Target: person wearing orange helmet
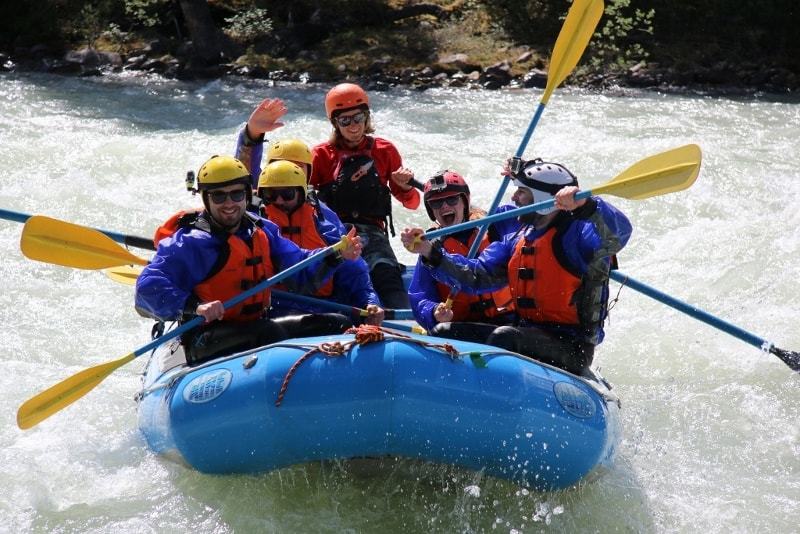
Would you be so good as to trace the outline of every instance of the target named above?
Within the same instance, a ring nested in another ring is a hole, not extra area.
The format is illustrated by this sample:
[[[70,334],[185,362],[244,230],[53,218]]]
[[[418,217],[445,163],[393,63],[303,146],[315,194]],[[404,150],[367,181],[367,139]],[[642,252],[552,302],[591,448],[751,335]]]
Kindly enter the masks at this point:
[[[409,308],[408,295],[403,285],[401,267],[389,243],[388,235],[390,230],[393,234],[391,199],[392,195],[406,208],[413,210],[420,205],[420,193],[412,186],[413,172],[404,166],[397,148],[388,140],[370,135],[374,132],[368,95],[360,86],[350,83],[342,83],[332,88],[325,97],[325,111],[333,129],[330,139],[312,148],[313,161],[310,185],[318,191],[320,198],[336,212],[343,222],[353,224],[366,242],[362,255],[369,265],[372,282],[384,306],[395,308]]]
[[[501,325],[513,321],[513,301],[507,285],[493,292],[472,295],[460,292],[451,295],[452,287],[436,281],[419,259],[408,291],[412,310],[415,320],[433,335],[450,338],[469,339],[475,323]],[[424,204],[429,217],[436,223],[436,228],[443,228],[484,216],[483,210],[471,206],[469,186],[461,175],[451,170],[444,170],[433,176],[424,184]],[[478,228],[446,236],[437,243],[450,253],[466,255],[478,233]],[[483,237],[479,250],[483,250],[491,243],[519,229],[520,223],[515,219],[508,219],[491,225]],[[506,211],[516,206],[505,205],[498,208],[499,212]]]
[[[281,119],[288,110],[281,99],[266,98],[255,107],[237,138],[236,156],[247,167],[257,188],[259,205],[250,206],[254,211],[279,225],[283,235],[301,247],[309,249],[338,242],[346,231],[339,217],[306,186],[312,167],[312,154],[307,145],[299,139],[280,139],[269,144],[263,171],[261,165],[266,133],[284,126]],[[325,286],[314,292],[300,291],[304,295],[318,297],[355,307],[366,309],[369,315],[363,319],[365,323],[378,325],[383,321],[384,313],[370,279],[368,265],[361,257],[351,262],[344,262]],[[325,308],[305,304],[301,305],[285,299],[275,298],[272,304],[272,313],[281,316],[307,312],[318,313]]]

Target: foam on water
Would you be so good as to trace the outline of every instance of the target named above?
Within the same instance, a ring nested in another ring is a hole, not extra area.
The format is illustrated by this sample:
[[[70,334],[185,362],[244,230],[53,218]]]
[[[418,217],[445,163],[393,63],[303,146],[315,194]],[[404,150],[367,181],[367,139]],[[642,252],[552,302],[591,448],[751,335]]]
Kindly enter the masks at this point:
[[[595,481],[572,490],[541,495],[476,473],[406,461],[383,461],[383,465],[337,462],[302,466],[260,476],[215,477],[198,474],[149,453],[136,429],[135,402],[143,360],[119,369],[82,400],[26,433],[16,429],[15,414],[20,402],[81,369],[122,356],[149,341],[149,324],[133,312],[131,290],[100,275],[31,262],[19,253],[19,224],[0,220],[0,280],[0,335],[6,372],[0,378],[0,526],[9,531],[156,532],[310,531],[323,532],[520,532],[541,531],[727,532],[795,530],[800,499],[800,438],[795,409],[800,403],[800,379],[776,358],[624,287],[596,359],[622,399],[623,443],[615,469]],[[705,161],[698,181],[689,191],[636,202],[608,197],[631,217],[636,231],[620,258],[621,271],[789,349],[800,350],[800,208],[800,104],[772,99],[723,99],[638,93],[623,97],[560,89],[553,95],[525,155],[565,163],[587,188],[600,185],[643,157],[694,141],[702,146]],[[286,128],[270,137],[296,136],[315,143],[330,133],[322,111],[323,86],[278,86],[256,81],[191,84],[150,78],[87,79],[7,74],[0,76],[0,207],[146,237],[173,211],[198,203],[184,191],[183,177],[212,154],[232,151],[237,128],[262,97],[281,96],[290,107]],[[394,141],[419,179],[447,166],[466,175],[476,204],[488,206],[497,190],[500,163],[514,152],[541,96],[537,90],[488,92],[443,90],[420,92],[400,90],[372,95],[378,133]],[[395,226],[428,225],[426,214],[395,207]],[[401,259],[414,259],[394,241]]]

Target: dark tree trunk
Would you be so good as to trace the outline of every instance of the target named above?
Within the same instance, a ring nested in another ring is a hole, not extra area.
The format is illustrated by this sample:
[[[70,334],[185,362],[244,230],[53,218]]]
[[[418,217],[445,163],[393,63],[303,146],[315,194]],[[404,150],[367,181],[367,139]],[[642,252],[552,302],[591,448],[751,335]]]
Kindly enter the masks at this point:
[[[239,51],[237,45],[218,28],[216,27],[206,0],[178,0],[185,19],[193,45],[196,56],[209,63],[218,63],[222,60],[236,56]]]

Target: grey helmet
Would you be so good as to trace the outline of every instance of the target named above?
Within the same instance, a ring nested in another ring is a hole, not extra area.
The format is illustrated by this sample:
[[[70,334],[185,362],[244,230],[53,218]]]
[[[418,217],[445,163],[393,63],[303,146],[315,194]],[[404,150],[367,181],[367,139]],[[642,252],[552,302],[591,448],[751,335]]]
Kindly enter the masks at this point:
[[[576,177],[565,167],[557,163],[545,162],[538,158],[524,163],[521,170],[512,176],[515,186],[529,189],[533,195],[533,202],[537,203],[552,199],[559,190],[566,186],[577,186],[578,182]],[[555,206],[535,212],[544,216],[555,211]]]

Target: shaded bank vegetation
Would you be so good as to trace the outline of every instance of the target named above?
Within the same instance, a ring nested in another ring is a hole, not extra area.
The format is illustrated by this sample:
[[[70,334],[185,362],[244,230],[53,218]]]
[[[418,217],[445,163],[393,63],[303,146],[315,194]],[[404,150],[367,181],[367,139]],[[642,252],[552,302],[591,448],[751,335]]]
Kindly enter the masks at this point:
[[[230,73],[287,79],[334,80],[349,77],[371,78],[378,83],[411,83],[423,87],[437,79],[448,84],[471,81],[490,88],[511,84],[540,85],[547,67],[546,61],[569,5],[568,0],[340,0],[336,2],[317,0],[216,0],[103,0],[88,2],[73,0],[41,0],[37,2],[3,3],[0,7],[0,50],[4,69],[20,67],[83,74],[94,73],[102,66],[156,71],[180,77],[216,76]],[[800,19],[796,4],[787,0],[698,0],[690,3],[667,0],[606,0],[605,13],[583,61],[571,81],[588,85],[689,86],[734,86],[773,90],[796,89],[800,83],[800,34],[795,28]]]

